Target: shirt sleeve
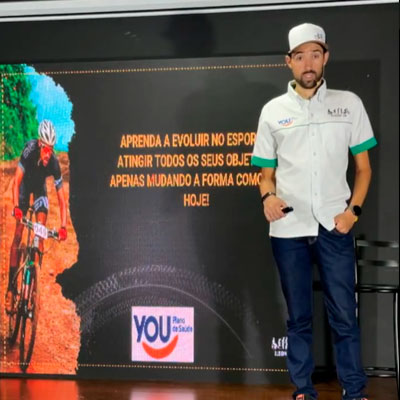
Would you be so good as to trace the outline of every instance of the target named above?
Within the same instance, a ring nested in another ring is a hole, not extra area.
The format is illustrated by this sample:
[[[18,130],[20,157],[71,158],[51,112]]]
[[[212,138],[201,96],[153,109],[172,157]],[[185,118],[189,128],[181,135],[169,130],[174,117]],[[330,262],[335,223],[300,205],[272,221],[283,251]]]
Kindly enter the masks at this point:
[[[361,153],[377,145],[377,141],[374,136],[370,121],[363,104],[361,100],[356,95],[356,105],[354,109],[354,114],[350,142],[350,150],[353,155]]]
[[[63,183],[62,178],[60,165],[58,160],[53,154],[53,171],[54,183],[57,190],[58,190],[62,187]]]
[[[257,133],[252,155],[251,164],[258,167],[277,168],[276,142],[272,135],[266,116],[267,112],[265,106],[261,113],[259,121]]]
[[[29,170],[29,164],[32,164],[32,158],[34,155],[35,143],[34,141],[31,141],[27,142],[22,153],[18,164],[23,171],[25,173],[28,168]]]

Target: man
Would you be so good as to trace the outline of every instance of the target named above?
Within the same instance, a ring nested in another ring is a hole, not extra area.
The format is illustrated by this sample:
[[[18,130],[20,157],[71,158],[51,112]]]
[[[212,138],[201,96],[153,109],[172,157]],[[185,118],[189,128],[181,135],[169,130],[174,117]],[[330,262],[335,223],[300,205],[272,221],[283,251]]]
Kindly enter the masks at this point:
[[[273,253],[279,270],[283,292],[287,303],[289,318],[287,325],[289,345],[287,361],[291,379],[296,387],[293,398],[297,400],[310,400],[318,398],[311,380],[314,365],[312,355],[312,266],[315,261],[319,266],[328,318],[333,333],[337,364],[338,377],[343,390],[343,400],[363,400],[366,378],[361,364],[359,331],[356,316],[353,236],[351,230],[361,212],[361,207],[366,197],[371,177],[368,150],[376,144],[370,123],[361,101],[355,94],[345,91],[329,90],[323,77],[324,68],[328,61],[329,53],[324,31],[321,27],[311,24],[303,24],[293,28],[289,33],[289,52],[285,60],[295,79],[289,83],[287,93],[270,101],[262,110],[252,160],[252,164],[262,168],[260,189],[265,216],[270,223],[270,233]],[[346,181],[349,147],[355,161],[355,182],[352,194]]]
[[[33,208],[36,216],[36,220],[44,226],[46,223],[49,204],[47,195],[46,182],[47,177],[53,176],[57,194],[60,211],[61,223],[61,227],[58,232],[60,240],[66,240],[67,236],[66,225],[67,219],[66,202],[62,182],[61,171],[59,163],[53,152],[54,145],[56,140],[55,129],[51,121],[44,120],[40,123],[38,131],[39,138],[27,142],[23,151],[15,173],[12,190],[13,206],[14,204],[13,215],[16,220],[16,226],[13,240],[10,252],[10,260],[8,288],[6,296],[6,310],[10,313],[12,306],[12,279],[17,271],[19,262],[18,251],[22,237],[24,226],[21,221],[30,206],[30,199],[32,194],[34,199]],[[40,250],[43,251],[43,242],[41,239],[40,244]]]

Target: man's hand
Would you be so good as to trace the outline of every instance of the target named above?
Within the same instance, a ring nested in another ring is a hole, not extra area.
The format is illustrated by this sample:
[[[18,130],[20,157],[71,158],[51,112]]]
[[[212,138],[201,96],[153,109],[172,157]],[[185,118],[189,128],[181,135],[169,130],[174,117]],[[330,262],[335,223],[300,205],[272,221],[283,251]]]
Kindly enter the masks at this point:
[[[23,213],[21,209],[19,207],[15,206],[13,212],[13,216],[17,219],[15,220],[20,221],[23,217]]]
[[[350,212],[352,211],[348,209],[342,213],[337,215],[334,219],[335,223],[335,227],[337,231],[343,234],[347,234],[352,228],[355,222],[356,222],[356,218],[352,212]]]
[[[264,212],[265,216],[268,221],[269,222],[273,222],[282,218],[286,216],[286,214],[281,210],[286,207],[287,207],[287,205],[283,200],[279,198],[274,195],[270,195],[264,202]]]
[[[67,231],[65,227],[61,227],[58,231],[59,240],[62,241],[63,241],[67,239]]]

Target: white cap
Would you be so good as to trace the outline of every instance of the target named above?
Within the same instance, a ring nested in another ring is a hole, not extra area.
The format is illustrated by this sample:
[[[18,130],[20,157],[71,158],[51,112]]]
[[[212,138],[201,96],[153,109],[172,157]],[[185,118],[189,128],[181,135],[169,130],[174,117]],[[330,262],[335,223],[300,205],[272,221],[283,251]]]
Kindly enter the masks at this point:
[[[289,52],[291,52],[296,48],[301,45],[308,42],[317,42],[327,50],[328,48],[326,41],[326,37],[325,32],[321,27],[313,24],[307,23],[302,24],[292,28],[289,33]]]

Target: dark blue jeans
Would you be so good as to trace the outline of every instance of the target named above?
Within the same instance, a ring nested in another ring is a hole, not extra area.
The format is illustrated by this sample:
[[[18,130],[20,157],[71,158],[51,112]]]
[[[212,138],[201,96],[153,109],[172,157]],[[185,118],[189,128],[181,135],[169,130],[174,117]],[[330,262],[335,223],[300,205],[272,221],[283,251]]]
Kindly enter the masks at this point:
[[[324,296],[324,300],[329,322],[333,335],[338,377],[343,390],[343,400],[363,397],[363,391],[366,384],[366,378],[361,364],[360,343],[360,335],[356,317],[355,284],[355,257],[352,233],[344,235],[336,231],[328,231],[320,225],[318,236],[288,239],[271,237],[273,253],[279,270],[283,292],[287,303],[289,318],[287,323],[288,337],[288,355],[287,362],[291,380],[297,389],[293,396],[302,393],[318,397],[310,378],[314,369],[314,363],[312,353],[312,321],[313,305],[312,272],[314,263],[318,264]]]

